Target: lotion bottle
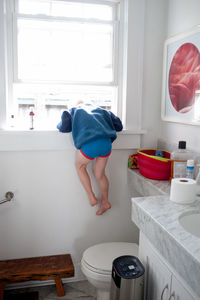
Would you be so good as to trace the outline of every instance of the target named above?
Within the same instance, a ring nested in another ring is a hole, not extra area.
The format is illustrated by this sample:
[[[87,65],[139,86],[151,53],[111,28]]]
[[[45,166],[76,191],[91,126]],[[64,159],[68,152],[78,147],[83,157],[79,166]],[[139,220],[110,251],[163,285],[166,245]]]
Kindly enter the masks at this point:
[[[194,160],[187,160],[186,174],[186,178],[188,178],[193,179],[194,177]]]
[[[186,150],[186,141],[179,141],[178,148],[178,149],[171,153],[171,154],[170,158],[172,159],[171,178],[178,178],[183,177],[181,178],[186,178],[186,171],[187,161],[188,159],[192,159],[193,157],[192,153],[190,151]]]

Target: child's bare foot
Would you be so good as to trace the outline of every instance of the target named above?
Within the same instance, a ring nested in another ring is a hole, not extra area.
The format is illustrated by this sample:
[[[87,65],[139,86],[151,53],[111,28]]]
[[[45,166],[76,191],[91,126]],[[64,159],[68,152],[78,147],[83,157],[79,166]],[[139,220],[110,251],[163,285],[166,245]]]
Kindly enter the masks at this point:
[[[104,202],[102,201],[99,208],[96,213],[96,215],[101,215],[109,209],[111,208],[111,205],[108,201]]]
[[[98,201],[95,196],[91,196],[89,199],[91,207],[92,206],[94,206],[98,204]]]

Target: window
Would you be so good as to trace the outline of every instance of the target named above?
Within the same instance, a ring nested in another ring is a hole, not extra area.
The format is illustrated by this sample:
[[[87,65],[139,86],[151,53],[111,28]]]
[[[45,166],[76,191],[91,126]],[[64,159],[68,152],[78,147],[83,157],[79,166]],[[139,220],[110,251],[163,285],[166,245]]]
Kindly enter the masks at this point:
[[[112,109],[116,114],[117,92],[118,83],[117,76],[117,67],[116,63],[118,50],[117,44],[118,38],[118,6],[117,1],[91,0],[23,0],[6,0],[8,20],[10,15],[13,25],[7,24],[7,30],[8,52],[8,61],[13,63],[8,63],[9,81],[9,115],[18,127],[27,128],[29,124],[29,113],[32,108],[35,114],[35,128],[54,128],[60,119],[61,112],[73,105],[79,100],[83,100],[92,102],[107,109]]]

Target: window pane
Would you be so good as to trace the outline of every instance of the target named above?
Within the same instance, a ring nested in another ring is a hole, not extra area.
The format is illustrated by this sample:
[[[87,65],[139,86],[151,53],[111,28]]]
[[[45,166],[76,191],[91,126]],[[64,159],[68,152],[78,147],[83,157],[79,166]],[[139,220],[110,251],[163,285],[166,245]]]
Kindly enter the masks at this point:
[[[20,19],[18,22],[18,78],[24,80],[48,80],[79,81],[102,82],[110,82],[113,80],[112,51],[112,25],[93,24],[72,22],[60,22],[40,21]]]
[[[19,13],[28,14],[43,14],[51,16],[69,17],[78,18],[89,18],[109,21],[113,19],[112,7],[107,5],[95,4],[80,3],[76,2],[45,0],[19,0]]]
[[[19,13],[28,14],[42,14],[49,15],[50,13],[50,3],[49,1],[41,0],[36,1],[34,0],[18,0],[18,11]]]
[[[115,87],[80,86],[62,86],[56,85],[54,86],[50,85],[18,84],[14,84],[14,95],[17,106],[16,117],[17,127],[29,129],[30,123],[30,118],[29,113],[32,108],[35,114],[34,119],[34,128],[43,129],[41,128],[56,129],[56,126],[60,120],[62,112],[76,105],[79,100],[92,103],[105,109],[111,110],[115,113],[116,92],[117,92]]]

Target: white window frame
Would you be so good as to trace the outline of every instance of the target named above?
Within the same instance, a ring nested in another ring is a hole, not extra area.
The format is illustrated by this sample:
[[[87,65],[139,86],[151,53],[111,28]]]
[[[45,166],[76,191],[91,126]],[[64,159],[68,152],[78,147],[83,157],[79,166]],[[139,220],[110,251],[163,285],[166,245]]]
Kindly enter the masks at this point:
[[[142,96],[143,53],[144,43],[145,13],[145,0],[111,0],[111,2],[115,2],[119,4],[120,10],[119,35],[119,53],[117,67],[118,65],[118,85],[117,114],[122,119],[124,130],[118,134],[118,138],[113,145],[113,149],[136,149],[141,147],[141,136],[147,132],[141,128]],[[12,65],[9,60],[14,58],[10,55],[12,48],[12,38],[7,33],[7,28],[11,28],[12,33],[12,18],[6,20],[6,5],[9,0],[2,0],[0,3],[0,62],[2,67],[0,70],[0,151],[33,151],[40,150],[44,151],[51,150],[59,150],[74,149],[70,135],[62,135],[56,130],[36,130],[32,131],[26,130],[14,130],[7,127],[6,120],[6,113],[12,113],[8,108],[8,100],[12,99],[12,91],[10,91],[9,84],[13,82],[13,71],[9,69]]]
[[[5,79],[7,87],[6,102],[6,117],[2,122],[0,117],[0,128],[6,128],[11,115],[14,114],[15,116],[16,108],[16,104],[14,99],[13,88],[14,83],[20,84],[21,83],[43,83],[60,84],[66,85],[64,84],[74,85],[109,86],[117,88],[117,98],[113,108],[115,113],[120,117],[122,117],[121,107],[122,108],[120,91],[121,89],[120,87],[122,78],[121,76],[122,72],[120,71],[122,64],[123,57],[122,57],[120,48],[119,43],[123,44],[122,37],[122,25],[119,21],[119,12],[123,6],[122,2],[125,0],[72,0],[78,2],[93,3],[110,5],[113,9],[113,20],[109,21],[91,20],[94,22],[104,24],[112,24],[113,26],[113,81],[109,82],[86,82],[58,81],[60,82],[52,81],[36,81],[28,80],[22,81],[17,78],[17,18],[22,17],[30,19],[38,19],[65,20],[72,20],[76,21],[76,18],[71,18],[53,17],[45,15],[33,15],[19,14],[17,11],[18,0],[3,0],[4,4],[3,12],[4,16],[6,15],[4,24],[5,28],[6,50],[5,49],[6,62],[6,66]],[[84,19],[83,21],[89,21]],[[65,1],[67,0],[60,0]]]
[[[143,40],[137,33],[137,28],[144,28],[144,13],[143,9],[145,0],[139,1],[139,11],[133,10],[135,5],[138,6],[130,0],[107,0],[106,3],[117,3],[120,10],[116,13],[120,14],[119,31],[119,37],[116,41],[117,47],[117,59],[115,71],[118,85],[117,86],[118,94],[116,106],[117,106],[116,114],[121,118],[125,129],[132,132],[136,128],[141,128],[139,118],[140,120],[141,108],[141,91],[142,63],[136,63],[142,59]],[[13,77],[13,53],[12,37],[13,27],[13,20],[11,12],[14,11],[13,0],[2,0],[0,7],[0,23],[2,26],[0,32],[0,60],[2,63],[2,67],[0,71],[0,84],[1,94],[0,103],[1,107],[0,114],[0,129],[7,129],[6,118],[12,114],[13,98],[11,87],[14,80]],[[136,72],[137,74],[139,84],[130,81],[132,77]],[[6,10],[9,5],[9,12],[6,19]],[[133,52],[139,50],[135,58]],[[129,36],[134,43],[129,43]],[[137,45],[137,49],[134,49],[134,44]]]

